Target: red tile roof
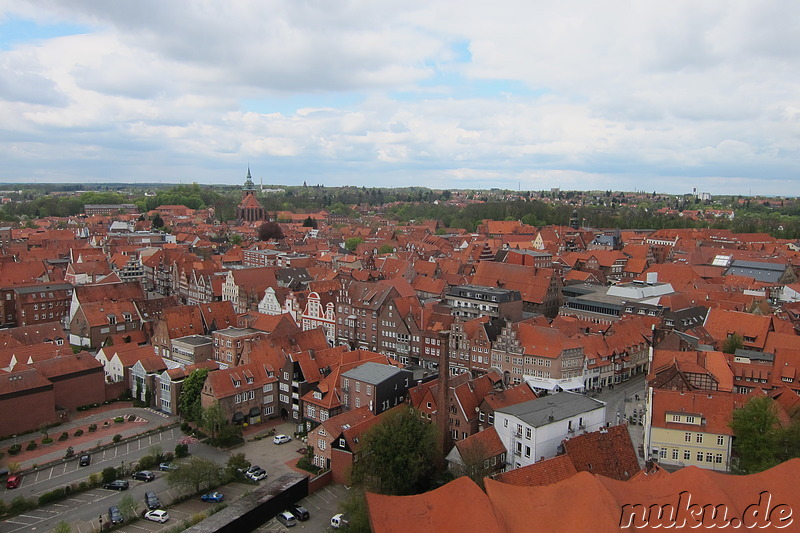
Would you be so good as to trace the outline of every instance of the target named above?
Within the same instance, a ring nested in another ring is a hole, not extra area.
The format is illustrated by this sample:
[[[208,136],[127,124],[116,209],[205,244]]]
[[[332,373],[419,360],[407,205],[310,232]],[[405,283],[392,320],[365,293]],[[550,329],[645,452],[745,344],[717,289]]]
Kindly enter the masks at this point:
[[[577,471],[585,471],[620,480],[628,480],[639,471],[639,465],[626,423],[576,436],[563,442],[566,454],[574,464]]]

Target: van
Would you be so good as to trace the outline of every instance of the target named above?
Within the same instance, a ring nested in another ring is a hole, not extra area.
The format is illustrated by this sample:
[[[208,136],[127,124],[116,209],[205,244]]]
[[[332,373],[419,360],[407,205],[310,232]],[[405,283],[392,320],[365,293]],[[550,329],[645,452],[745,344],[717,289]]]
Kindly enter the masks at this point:
[[[280,522],[286,527],[292,527],[296,525],[297,521],[293,514],[288,511],[285,511],[278,514],[276,518]]]
[[[339,529],[346,528],[349,523],[347,519],[344,514],[339,513],[335,515],[331,518],[330,523],[331,527],[335,529]]]

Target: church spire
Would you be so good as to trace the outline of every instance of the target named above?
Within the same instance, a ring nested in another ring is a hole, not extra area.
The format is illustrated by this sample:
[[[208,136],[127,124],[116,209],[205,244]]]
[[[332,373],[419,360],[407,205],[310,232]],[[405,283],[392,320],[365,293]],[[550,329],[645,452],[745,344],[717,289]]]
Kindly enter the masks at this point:
[[[250,169],[248,164],[248,167],[246,179],[243,189],[243,191],[247,192],[248,191],[255,191],[255,186],[252,179]]]

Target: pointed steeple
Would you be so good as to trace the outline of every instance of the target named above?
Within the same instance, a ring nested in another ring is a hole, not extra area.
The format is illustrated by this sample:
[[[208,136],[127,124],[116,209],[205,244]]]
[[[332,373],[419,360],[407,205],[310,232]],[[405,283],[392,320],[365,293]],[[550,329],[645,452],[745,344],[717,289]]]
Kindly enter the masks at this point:
[[[243,189],[243,191],[255,191],[255,186],[252,179],[250,170],[248,165],[248,167],[247,174],[245,183]]]

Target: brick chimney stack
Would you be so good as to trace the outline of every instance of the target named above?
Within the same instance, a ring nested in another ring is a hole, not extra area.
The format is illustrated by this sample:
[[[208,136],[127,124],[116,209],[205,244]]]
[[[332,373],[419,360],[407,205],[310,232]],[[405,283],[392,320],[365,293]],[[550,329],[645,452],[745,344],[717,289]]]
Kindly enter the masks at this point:
[[[449,367],[449,341],[450,331],[446,330],[439,332],[440,348],[438,372],[437,410],[436,417],[438,444],[439,443],[441,450],[441,454],[442,462],[452,446],[452,441],[449,428],[449,376],[450,372]]]

